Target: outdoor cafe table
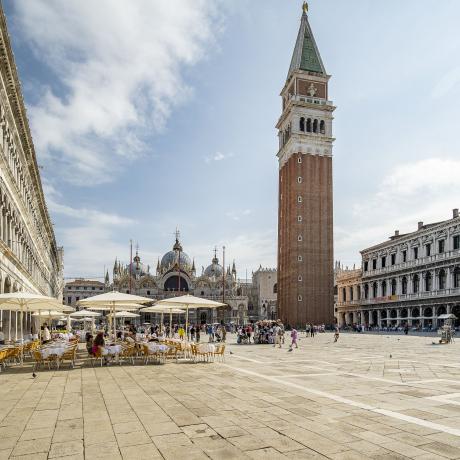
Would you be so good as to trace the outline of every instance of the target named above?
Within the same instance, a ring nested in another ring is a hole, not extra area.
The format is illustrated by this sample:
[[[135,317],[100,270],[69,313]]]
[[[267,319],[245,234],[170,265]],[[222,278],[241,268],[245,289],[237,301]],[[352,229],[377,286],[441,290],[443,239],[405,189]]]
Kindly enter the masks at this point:
[[[65,344],[52,344],[54,345],[44,347],[40,349],[41,356],[45,359],[51,356],[55,356],[60,357],[65,353],[68,348],[69,347]]]
[[[148,348],[150,353],[155,353],[159,352],[164,353],[168,351],[169,347],[166,345],[160,344],[153,342],[149,342],[145,344]]]
[[[110,355],[114,356],[119,354],[120,353],[122,348],[121,345],[107,345],[109,346],[104,346],[102,349],[102,353],[105,357],[105,355]]]
[[[199,343],[198,345],[197,343],[197,348],[200,353],[215,353],[216,349],[215,345],[214,344],[206,343]]]

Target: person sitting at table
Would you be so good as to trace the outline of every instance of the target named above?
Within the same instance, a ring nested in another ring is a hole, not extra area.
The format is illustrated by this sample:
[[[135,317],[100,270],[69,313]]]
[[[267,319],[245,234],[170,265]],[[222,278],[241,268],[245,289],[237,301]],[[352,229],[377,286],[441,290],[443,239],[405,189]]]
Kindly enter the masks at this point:
[[[4,334],[0,329],[0,345],[4,345],[5,343],[5,338]]]
[[[127,333],[129,334],[125,335],[125,341],[129,343],[135,343],[135,339],[134,339],[132,334],[131,333]]]
[[[88,355],[92,355],[93,342],[94,342],[92,334],[88,333],[86,335],[86,347],[88,354]]]
[[[99,354],[100,351],[104,346],[105,345],[104,336],[102,332],[98,332],[95,339],[94,338],[92,349],[92,354],[95,355]]]

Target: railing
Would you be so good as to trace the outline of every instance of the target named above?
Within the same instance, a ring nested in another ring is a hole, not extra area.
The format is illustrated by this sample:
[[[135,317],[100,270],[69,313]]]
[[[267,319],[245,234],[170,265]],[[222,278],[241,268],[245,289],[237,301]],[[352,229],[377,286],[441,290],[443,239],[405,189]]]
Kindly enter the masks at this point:
[[[290,100],[291,101],[303,102],[312,104],[319,105],[333,106],[333,102],[322,98],[318,98],[309,96],[295,95],[291,95]]]
[[[451,288],[447,289],[438,290],[430,291],[426,291],[415,293],[396,295],[387,296],[383,297],[378,297],[370,299],[363,299],[359,302],[364,305],[393,302],[402,301],[431,298],[450,296],[456,295],[460,295],[460,288]]]
[[[367,271],[363,271],[363,277],[374,276],[384,274],[394,271],[400,271],[405,269],[410,268],[421,266],[440,261],[447,260],[451,258],[460,257],[460,250],[452,250],[443,253],[437,254],[430,256],[423,257],[393,265],[389,265],[385,267],[381,268],[373,269]]]

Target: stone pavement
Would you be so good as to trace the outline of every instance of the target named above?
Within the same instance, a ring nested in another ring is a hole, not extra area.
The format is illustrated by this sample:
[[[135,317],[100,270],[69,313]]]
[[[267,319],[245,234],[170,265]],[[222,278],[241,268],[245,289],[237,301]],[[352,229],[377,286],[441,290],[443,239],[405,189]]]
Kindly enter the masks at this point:
[[[230,345],[225,363],[178,364],[95,367],[41,371],[34,380],[29,368],[8,370],[0,375],[0,459],[162,459],[308,459],[312,458],[345,459],[425,459],[460,458],[460,342],[452,345],[432,345],[433,337],[342,334],[338,343],[333,343],[332,334],[320,334],[313,339],[301,337],[300,348],[291,352],[265,345]]]

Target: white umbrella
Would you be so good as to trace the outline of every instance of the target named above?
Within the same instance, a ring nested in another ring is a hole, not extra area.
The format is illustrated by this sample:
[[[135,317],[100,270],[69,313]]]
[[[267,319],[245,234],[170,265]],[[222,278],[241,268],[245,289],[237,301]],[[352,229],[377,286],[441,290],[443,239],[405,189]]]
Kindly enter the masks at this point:
[[[210,300],[203,298],[196,297],[191,295],[183,295],[185,296],[174,297],[166,299],[159,301],[156,305],[182,308],[186,308],[186,332],[188,335],[188,313],[189,309],[195,309],[206,308],[213,309],[225,306],[227,305],[222,303]]]
[[[64,307],[56,298],[49,297],[34,293],[21,292],[10,293],[0,294],[0,310],[20,311],[21,337],[23,341],[23,312],[33,312],[43,310],[51,311],[52,310],[63,311]]]
[[[99,307],[108,307],[114,314],[116,310],[126,310],[126,308],[121,307],[122,305],[133,304],[143,304],[152,302],[152,299],[144,297],[113,291],[84,299],[79,301],[77,305],[90,306],[91,309],[96,309]],[[115,321],[113,321],[113,337],[115,340],[116,334],[116,328]]]
[[[114,313],[115,318],[136,318],[140,317],[140,315],[136,313],[134,313],[127,311],[119,311]],[[113,315],[112,313],[107,316],[112,317],[113,317]]]
[[[180,309],[170,306],[165,306],[157,304],[152,306],[143,308],[140,311],[140,313],[161,313],[161,319],[160,328],[162,331],[163,323],[163,317],[164,313],[169,313],[170,317],[170,329],[172,326],[172,314],[181,314],[185,313],[185,310]]]
[[[70,317],[74,319],[76,318],[83,317],[97,317],[101,316],[101,313],[96,312],[83,309],[84,310],[75,311],[75,312],[70,314]]]

